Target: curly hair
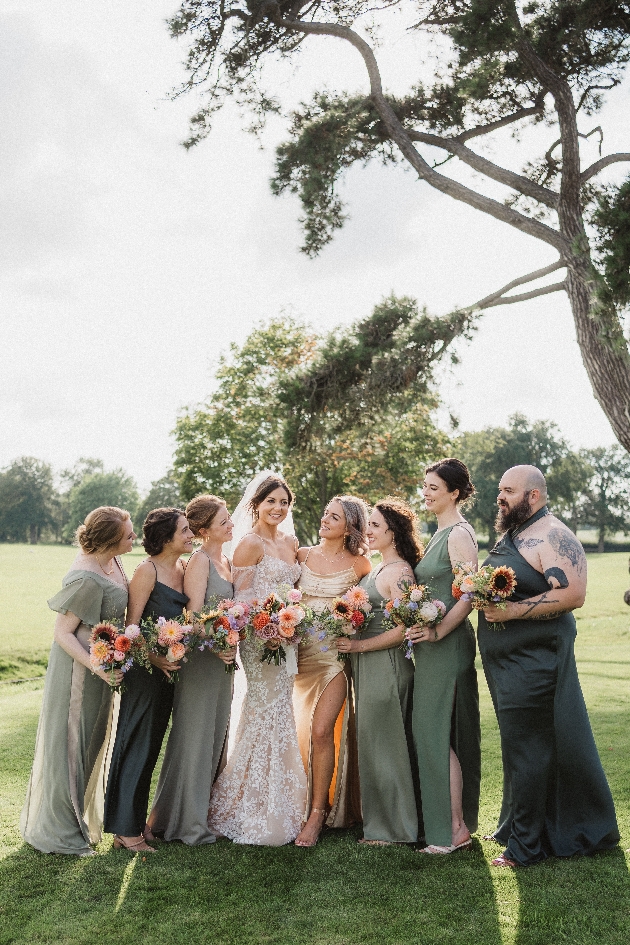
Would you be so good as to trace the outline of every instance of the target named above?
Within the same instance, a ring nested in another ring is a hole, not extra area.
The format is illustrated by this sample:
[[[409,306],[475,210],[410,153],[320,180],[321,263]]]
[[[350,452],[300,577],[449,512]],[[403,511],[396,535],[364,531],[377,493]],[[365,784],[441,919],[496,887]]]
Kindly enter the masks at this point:
[[[434,463],[426,468],[426,473],[432,472],[439,476],[445,483],[450,493],[458,489],[457,505],[464,502],[475,494],[475,488],[470,478],[469,470],[463,462],[455,458],[447,458]]]
[[[149,512],[143,525],[143,538],[142,543],[148,555],[153,556],[158,555],[163,551],[164,547],[175,535],[179,518],[186,515],[183,510],[176,508],[158,508]]]
[[[336,501],[340,503],[343,509],[346,522],[346,533],[343,544],[352,555],[357,556],[366,554],[369,548],[366,535],[369,512],[368,507],[365,501],[357,497],[349,495],[335,495],[329,502]]]
[[[205,494],[196,497],[187,504],[184,514],[195,537],[199,537],[199,532],[201,528],[210,528],[215,517],[222,506],[226,506],[226,502],[222,498],[209,494]]]
[[[294,495],[284,479],[278,475],[271,475],[261,483],[249,503],[248,507],[251,511],[254,518],[257,518],[258,509],[261,503],[276,489],[281,488],[286,492],[290,507],[294,500]]]
[[[125,528],[125,524],[130,518],[130,513],[117,507],[103,506],[90,511],[83,522],[77,529],[75,533],[75,543],[79,545],[85,554],[96,554],[114,548],[122,539]]]
[[[376,502],[373,508],[380,512],[389,528],[393,532],[395,549],[398,553],[413,569],[424,555],[424,547],[420,539],[417,527],[417,515],[408,505],[398,498],[389,496]]]

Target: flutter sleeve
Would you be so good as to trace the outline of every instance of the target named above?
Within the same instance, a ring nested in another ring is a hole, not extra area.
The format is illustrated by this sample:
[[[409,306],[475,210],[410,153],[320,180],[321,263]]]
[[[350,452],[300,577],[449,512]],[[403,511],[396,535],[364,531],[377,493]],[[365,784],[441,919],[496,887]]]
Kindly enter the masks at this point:
[[[64,614],[71,612],[80,618],[81,622],[87,626],[92,627],[100,622],[104,590],[98,582],[85,575],[70,582],[59,592],[47,602],[51,610]]]
[[[232,579],[234,586],[234,598],[247,602],[255,597],[254,590],[254,579],[257,565],[245,567],[236,567],[232,566]]]

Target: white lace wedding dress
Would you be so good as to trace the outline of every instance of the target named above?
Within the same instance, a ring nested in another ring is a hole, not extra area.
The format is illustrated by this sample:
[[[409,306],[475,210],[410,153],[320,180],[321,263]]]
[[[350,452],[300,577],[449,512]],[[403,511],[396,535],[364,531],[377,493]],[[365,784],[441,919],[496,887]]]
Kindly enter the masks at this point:
[[[216,781],[212,791],[207,823],[216,834],[228,837],[236,843],[277,846],[292,842],[300,831],[305,813],[307,781],[298,745],[292,700],[294,676],[288,674],[285,661],[278,666],[261,662],[261,649],[249,640],[240,644],[240,659],[247,678],[247,690],[236,735],[234,749],[225,768]],[[232,569],[236,599],[262,599],[283,585],[294,585],[301,573],[301,568],[265,554],[261,562],[253,567]]]

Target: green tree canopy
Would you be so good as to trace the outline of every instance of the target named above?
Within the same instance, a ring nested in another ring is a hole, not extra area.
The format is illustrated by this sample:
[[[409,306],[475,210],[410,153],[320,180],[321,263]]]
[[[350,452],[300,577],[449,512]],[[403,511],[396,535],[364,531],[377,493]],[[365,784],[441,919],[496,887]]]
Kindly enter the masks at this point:
[[[179,484],[174,477],[173,471],[169,471],[165,476],[151,483],[151,487],[147,495],[140,503],[135,511],[134,524],[139,535],[145,519],[150,511],[156,508],[180,508],[184,504],[180,492]]]
[[[630,457],[622,450],[617,447],[606,449],[602,447],[581,451],[582,458],[588,465],[590,475],[582,496],[581,511],[585,524],[596,529],[598,537],[598,551],[604,552],[606,538],[620,532],[627,534],[630,530]]]
[[[220,494],[232,508],[239,500],[246,482],[261,468],[279,469],[298,487],[296,517],[300,538],[314,540],[322,510],[331,495],[350,490],[370,500],[392,492],[415,500],[426,459],[443,453],[449,440],[432,423],[431,414],[438,402],[431,384],[433,370],[457,333],[452,319],[433,319],[412,300],[388,297],[365,320],[320,338],[293,319],[275,320],[253,331],[240,348],[233,344],[229,358],[221,358],[216,376],[217,388],[205,404],[185,411],[177,421],[174,471],[186,501],[203,490]],[[405,357],[406,370],[389,385],[382,380]]]
[[[343,224],[347,214],[337,185],[349,167],[374,159],[406,163],[429,186],[549,246],[550,264],[531,272],[516,273],[510,282],[469,307],[474,312],[559,291],[568,293],[584,365],[595,393],[620,443],[630,451],[630,353],[623,329],[623,313],[628,304],[628,267],[630,252],[624,228],[630,182],[605,188],[597,182],[606,167],[630,160],[630,152],[608,153],[586,167],[580,156],[580,143],[602,130],[591,119],[602,107],[606,91],[621,83],[630,54],[630,3],[624,0],[356,0],[340,3],[323,0],[184,0],[170,23],[172,35],[189,39],[187,90],[194,88],[206,97],[203,106],[193,117],[188,146],[195,145],[209,133],[214,113],[231,97],[254,112],[256,127],[271,113],[282,113],[282,104],[268,87],[266,66],[279,57],[296,63],[305,42],[347,41],[363,59],[370,92],[339,88],[335,57],[321,56],[322,80],[336,91],[319,90],[288,117],[288,137],[278,150],[273,191],[297,193],[303,205],[304,251],[315,255]],[[418,36],[417,58],[427,55],[421,34],[437,34],[447,50],[431,83],[416,82],[405,94],[395,96],[384,90],[374,35],[386,43],[391,13],[397,10],[405,16],[411,36]],[[538,156],[519,169],[507,168],[474,149],[477,141],[509,127],[519,134],[543,122],[548,132],[531,136],[533,142],[542,141]],[[464,164],[478,175],[469,185],[448,174],[448,160]],[[539,284],[541,280],[562,269],[566,273],[559,282]],[[488,184],[502,188],[499,198],[487,196]],[[455,261],[444,258],[444,278]],[[514,295],[513,288],[536,285]]]
[[[56,501],[51,465],[32,457],[20,457],[0,472],[0,539],[12,541],[29,541],[36,544],[43,529],[53,524]]]
[[[134,517],[139,497],[135,481],[121,469],[115,469],[110,472],[99,472],[89,473],[70,489],[68,496],[68,520],[64,532],[66,539],[71,540],[77,527],[82,523],[89,512],[100,506],[114,506],[127,510]]]

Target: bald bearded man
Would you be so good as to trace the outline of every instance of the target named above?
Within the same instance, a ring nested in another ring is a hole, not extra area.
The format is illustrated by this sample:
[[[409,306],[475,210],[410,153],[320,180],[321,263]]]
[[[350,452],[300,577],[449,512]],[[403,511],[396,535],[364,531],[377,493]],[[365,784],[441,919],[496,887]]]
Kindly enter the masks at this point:
[[[504,610],[494,605],[479,614],[478,644],[500,729],[504,775],[503,801],[498,828],[491,837],[506,848],[493,862],[495,866],[527,866],[554,856],[587,855],[616,846],[619,836],[612,797],[594,741],[577,674],[574,652],[576,626],[572,611],[584,604],[587,572],[584,550],[574,534],[547,509],[546,479],[536,467],[523,465],[508,469],[499,483],[497,531],[504,533],[483,564],[512,567],[518,583]],[[493,629],[494,623],[504,624],[504,630]]]

